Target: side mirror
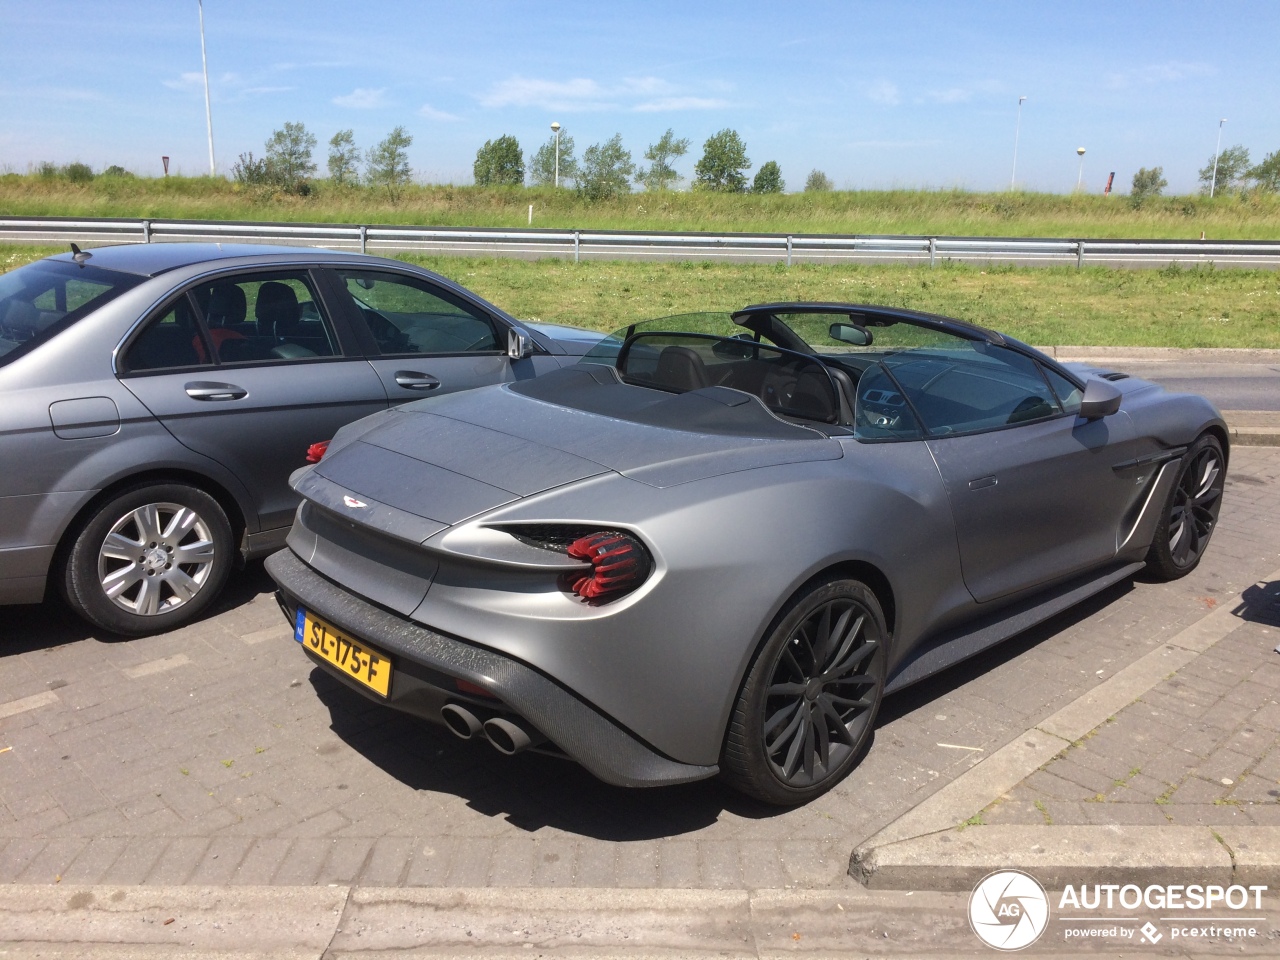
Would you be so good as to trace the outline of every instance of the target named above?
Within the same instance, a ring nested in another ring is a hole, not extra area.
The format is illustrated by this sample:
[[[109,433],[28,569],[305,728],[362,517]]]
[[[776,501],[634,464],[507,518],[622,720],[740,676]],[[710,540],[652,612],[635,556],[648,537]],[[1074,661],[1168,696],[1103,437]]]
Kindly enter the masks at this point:
[[[535,342],[524,329],[517,327],[508,328],[507,355],[513,361],[524,359],[532,356],[535,351]]]
[[[1121,391],[1110,382],[1095,377],[1087,380],[1078,415],[1087,420],[1095,420],[1114,414],[1120,410],[1122,395]]]
[[[857,346],[867,346],[872,344],[873,340],[872,334],[867,328],[848,323],[832,323],[829,328],[829,335],[831,339]]]

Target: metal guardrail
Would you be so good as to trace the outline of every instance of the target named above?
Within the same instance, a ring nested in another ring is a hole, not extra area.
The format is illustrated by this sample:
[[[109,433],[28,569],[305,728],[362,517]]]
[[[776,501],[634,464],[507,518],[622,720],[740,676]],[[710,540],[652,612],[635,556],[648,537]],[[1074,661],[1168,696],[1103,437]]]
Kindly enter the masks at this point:
[[[1280,241],[1207,241],[779,234],[729,233],[723,234],[570,230],[463,228],[364,224],[326,224],[137,219],[99,219],[0,217],[0,239],[30,243],[203,241],[242,241],[324,246],[368,252],[413,251],[462,254],[619,259],[716,259],[820,262],[837,260],[938,262],[942,260],[1001,263],[1148,266],[1172,263],[1213,263],[1224,266],[1280,267]]]

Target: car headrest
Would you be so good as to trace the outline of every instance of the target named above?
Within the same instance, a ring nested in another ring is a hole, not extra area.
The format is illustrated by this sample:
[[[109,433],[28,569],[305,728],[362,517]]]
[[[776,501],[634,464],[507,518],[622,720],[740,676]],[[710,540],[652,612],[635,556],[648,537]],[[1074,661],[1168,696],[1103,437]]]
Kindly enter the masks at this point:
[[[295,292],[286,284],[274,281],[269,281],[262,284],[258,291],[254,312],[259,328],[260,335],[274,335],[279,331],[286,330],[297,323],[300,318],[300,308]]]
[[[246,296],[242,288],[235,284],[223,283],[212,288],[206,310],[206,318],[210,328],[226,327],[245,322],[247,314]]]

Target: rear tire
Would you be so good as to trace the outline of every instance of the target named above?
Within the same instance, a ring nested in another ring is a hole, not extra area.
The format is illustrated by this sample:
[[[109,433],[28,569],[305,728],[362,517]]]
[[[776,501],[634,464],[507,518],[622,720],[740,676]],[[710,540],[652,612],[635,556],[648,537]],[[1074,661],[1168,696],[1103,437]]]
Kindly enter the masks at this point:
[[[821,583],[796,598],[785,609],[751,665],[734,709],[722,757],[722,776],[733,788],[764,802],[777,805],[804,804],[829,790],[854,768],[868,744],[883,694],[887,661],[885,617],[874,593],[858,580],[840,579]]]
[[[1164,505],[1147,557],[1148,568],[1156,578],[1168,581],[1180,578],[1194,570],[1203,556],[1216,524],[1221,504],[1225,478],[1225,459],[1220,442],[1212,434],[1202,434],[1188,449],[1174,485]]]
[[[219,594],[231,569],[234,548],[232,530],[224,510],[213,497],[198,488],[176,483],[145,483],[123,491],[99,507],[82,526],[69,551],[63,577],[64,596],[75,611],[92,624],[117,634],[140,635],[173,629],[198,617]]]

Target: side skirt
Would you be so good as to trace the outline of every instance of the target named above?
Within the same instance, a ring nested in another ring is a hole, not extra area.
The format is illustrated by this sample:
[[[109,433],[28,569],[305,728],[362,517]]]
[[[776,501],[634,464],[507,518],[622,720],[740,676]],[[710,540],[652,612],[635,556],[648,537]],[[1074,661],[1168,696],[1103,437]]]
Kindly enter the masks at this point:
[[[1133,574],[1144,567],[1143,562],[1132,562],[1106,568],[1068,581],[1049,590],[943,633],[933,638],[914,656],[900,665],[886,685],[886,693],[893,693],[968,658],[1040,623]]]

